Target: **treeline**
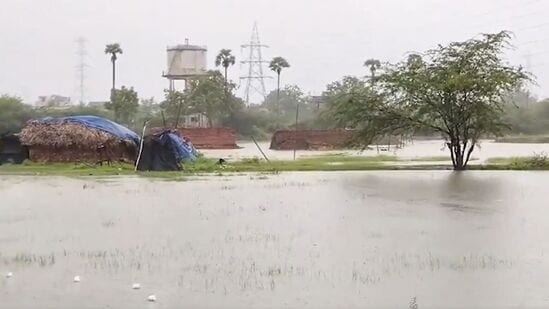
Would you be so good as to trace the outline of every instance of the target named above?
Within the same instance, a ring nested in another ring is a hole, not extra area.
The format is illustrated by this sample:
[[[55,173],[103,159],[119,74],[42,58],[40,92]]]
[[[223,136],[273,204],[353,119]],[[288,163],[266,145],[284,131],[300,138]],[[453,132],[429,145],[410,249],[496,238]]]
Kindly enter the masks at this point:
[[[509,126],[510,133],[515,134],[538,135],[544,135],[549,134],[549,99],[540,100],[534,97],[527,91],[521,91],[509,96],[505,107],[504,120]]]
[[[122,124],[137,132],[141,132],[144,122],[149,121],[149,127],[153,127],[181,125],[183,115],[203,114],[207,117],[209,126],[222,126],[234,128],[244,138],[254,137],[260,139],[268,139],[274,131],[279,129],[294,128],[295,122],[296,108],[299,104],[299,119],[300,127],[313,127],[318,124],[315,120],[319,118],[322,107],[311,102],[299,87],[291,85],[281,89],[278,95],[276,90],[269,93],[262,104],[247,106],[242,99],[233,94],[235,85],[230,83],[226,84],[222,74],[217,71],[212,71],[207,75],[191,83],[188,91],[183,92],[175,91],[165,91],[165,97],[160,100],[153,98],[140,99],[137,91],[130,87],[123,87],[113,90],[110,101],[103,106],[94,106],[78,105],[63,107],[35,107],[24,102],[21,98],[5,95],[0,96],[0,134],[19,132],[28,120],[46,117],[59,117],[75,115],[91,115],[104,117]]]

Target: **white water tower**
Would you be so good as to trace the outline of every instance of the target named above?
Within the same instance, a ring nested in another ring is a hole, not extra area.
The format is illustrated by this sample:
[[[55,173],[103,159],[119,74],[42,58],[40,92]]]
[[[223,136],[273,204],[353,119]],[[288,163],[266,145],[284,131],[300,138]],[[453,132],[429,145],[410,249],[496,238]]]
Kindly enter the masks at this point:
[[[185,81],[207,74],[207,48],[204,46],[190,45],[187,38],[184,44],[173,46],[167,48],[167,72],[162,73],[169,81],[169,86],[170,90],[174,90],[174,82],[177,80],[181,80]]]

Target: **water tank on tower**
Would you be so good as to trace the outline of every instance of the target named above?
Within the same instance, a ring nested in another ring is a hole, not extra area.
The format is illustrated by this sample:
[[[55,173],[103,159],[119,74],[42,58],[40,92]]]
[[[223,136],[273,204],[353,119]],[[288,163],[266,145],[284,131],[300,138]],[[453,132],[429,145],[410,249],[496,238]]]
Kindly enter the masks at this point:
[[[170,80],[184,80],[191,79],[194,77],[206,74],[207,70],[207,48],[203,46],[189,45],[186,39],[186,44],[173,46],[167,48],[167,72],[163,75]]]

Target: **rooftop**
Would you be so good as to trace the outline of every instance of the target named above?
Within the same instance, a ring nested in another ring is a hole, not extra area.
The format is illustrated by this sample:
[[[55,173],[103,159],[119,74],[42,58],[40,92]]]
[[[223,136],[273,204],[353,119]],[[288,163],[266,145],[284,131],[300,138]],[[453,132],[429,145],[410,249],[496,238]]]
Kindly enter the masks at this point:
[[[167,51],[173,51],[192,50],[198,50],[207,51],[207,50],[206,46],[202,46],[185,44],[179,44],[181,45],[169,46],[167,47]]]

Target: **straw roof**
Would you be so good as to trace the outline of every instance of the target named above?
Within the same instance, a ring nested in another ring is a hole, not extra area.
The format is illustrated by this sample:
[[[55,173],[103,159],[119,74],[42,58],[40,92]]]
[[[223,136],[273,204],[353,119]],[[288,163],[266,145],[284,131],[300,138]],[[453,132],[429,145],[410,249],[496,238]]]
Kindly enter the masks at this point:
[[[124,141],[117,137],[108,133],[92,128],[84,126],[80,124],[66,122],[62,123],[47,123],[34,120],[27,123],[27,126],[20,132],[20,138],[23,145],[30,146],[42,146],[58,148],[72,146],[82,148],[95,149],[101,146],[108,147],[115,147],[120,146],[121,142],[133,143],[129,141]]]

